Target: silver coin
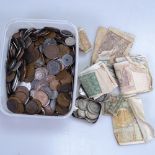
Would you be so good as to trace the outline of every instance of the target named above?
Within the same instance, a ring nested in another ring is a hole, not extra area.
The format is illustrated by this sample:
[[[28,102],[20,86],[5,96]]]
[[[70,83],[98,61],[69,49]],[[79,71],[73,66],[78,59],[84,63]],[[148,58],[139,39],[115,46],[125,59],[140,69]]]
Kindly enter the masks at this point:
[[[61,30],[60,32],[63,36],[68,37],[73,36],[73,35],[70,31],[66,30]]]
[[[40,80],[44,79],[48,74],[48,70],[46,68],[42,67],[38,68],[35,70],[35,79]]]
[[[56,105],[56,100],[50,100],[50,103],[49,104],[52,110],[55,111]]]
[[[87,101],[83,99],[79,99],[78,101],[78,105],[79,109],[84,110],[88,109],[87,108],[88,101]]]
[[[94,123],[98,120],[96,119],[92,120],[94,119],[90,119],[86,117],[85,120],[89,123]]]
[[[25,86],[30,92],[31,88],[31,83],[29,82],[20,82],[19,86]]]
[[[69,66],[73,64],[73,57],[70,55],[69,54],[65,54],[62,58],[62,61],[63,63],[66,67]]]
[[[94,119],[93,120],[98,118],[99,114],[93,114],[88,111],[85,111],[86,117],[90,119]]]
[[[93,114],[99,114],[101,108],[100,105],[94,102],[91,101],[89,102],[87,107],[89,112]]]
[[[78,108],[77,113],[80,118],[85,118],[85,115],[86,117],[85,111],[79,109]]]
[[[75,45],[76,41],[75,38],[71,37],[69,37],[65,39],[65,41],[66,45],[71,46]]]
[[[58,74],[61,70],[61,63],[59,61],[55,60],[52,60],[48,62],[47,67],[48,70],[50,75],[54,75]]]

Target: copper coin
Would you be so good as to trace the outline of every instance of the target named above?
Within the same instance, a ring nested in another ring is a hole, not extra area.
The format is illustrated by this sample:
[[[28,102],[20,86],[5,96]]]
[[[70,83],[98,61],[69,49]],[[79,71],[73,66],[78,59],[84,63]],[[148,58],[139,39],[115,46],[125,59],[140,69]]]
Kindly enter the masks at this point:
[[[70,95],[66,93],[60,93],[57,98],[57,102],[60,106],[65,107],[69,107],[71,100]]]
[[[58,94],[58,92],[50,89],[50,87],[45,86],[40,89],[40,90],[44,92],[48,95],[49,99],[53,99],[57,98]]]
[[[24,106],[18,98],[16,97],[11,96],[11,98],[10,96],[7,102],[7,106],[10,111],[14,113],[23,113],[24,111]]]
[[[56,75],[57,79],[59,80],[62,85],[71,83],[72,81],[72,75],[68,72],[66,70],[62,70],[64,71],[58,72],[60,73]]]
[[[62,84],[64,85],[60,85],[58,88],[58,92],[71,92],[72,90],[72,84]]]
[[[41,102],[39,100],[35,99],[30,99],[32,100],[29,100],[25,107],[27,113],[30,114],[36,114],[40,113],[41,109]]]
[[[55,32],[51,32],[45,37],[50,38],[55,38],[56,34]]]
[[[15,93],[15,96],[24,104],[25,104],[28,98],[28,96],[23,92],[19,91]]]
[[[27,87],[23,86],[19,86],[16,88],[16,92],[21,92],[25,93],[28,98],[29,95],[29,91]]]
[[[48,62],[47,67],[48,71],[50,75],[54,75],[58,74],[61,70],[62,66],[61,68],[61,63],[59,61],[55,60],[52,60]]]
[[[48,58],[50,59],[54,59],[58,57],[59,55],[59,49],[57,45],[49,45],[45,47],[43,51],[44,55]]]
[[[24,81],[27,82],[32,82],[35,76],[35,72],[34,63],[30,63],[32,64],[28,64],[26,67],[26,75]]]
[[[68,113],[69,109],[64,107],[59,106],[61,105],[56,105],[56,107],[55,111],[60,115],[64,115]]]
[[[44,67],[39,67],[41,68],[37,68],[35,71],[35,79],[40,80],[45,78],[48,74],[48,70]]]
[[[50,88],[53,90],[58,90],[58,89],[60,85],[60,84],[59,80],[54,79],[54,81],[53,79],[50,83]]]
[[[53,75],[48,75],[46,78],[46,80],[49,82],[53,82],[51,81],[55,80],[56,77]]]
[[[50,106],[49,104],[48,106],[44,107],[45,113],[45,115],[49,115],[49,116],[53,115],[54,112]]]
[[[14,73],[16,72],[10,72],[12,73],[8,73],[6,76],[6,82],[10,82],[14,80],[16,74]]]
[[[59,54],[61,57],[66,54],[69,54],[70,52],[70,48],[69,47],[62,44],[60,44],[59,46],[58,44],[59,50]]]
[[[43,107],[45,107],[49,104],[49,100],[48,96],[45,92],[41,91],[34,91],[34,95],[33,93],[32,97],[40,101]]]

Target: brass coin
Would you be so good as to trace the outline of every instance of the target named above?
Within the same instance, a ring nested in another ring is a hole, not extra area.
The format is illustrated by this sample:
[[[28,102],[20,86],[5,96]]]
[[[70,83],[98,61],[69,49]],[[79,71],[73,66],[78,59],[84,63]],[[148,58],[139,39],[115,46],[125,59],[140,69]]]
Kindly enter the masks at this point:
[[[60,93],[59,95],[58,93],[57,101],[58,105],[59,105],[66,108],[69,107],[71,100],[70,95],[67,93]]]
[[[59,55],[59,49],[57,45],[49,45],[45,47],[43,51],[44,55],[48,58],[50,59],[54,59],[58,57]]]
[[[70,84],[72,81],[72,75],[68,72],[66,70],[62,70],[64,71],[59,72],[56,76],[58,80],[59,80],[62,85],[66,84]]]
[[[45,92],[41,91],[34,91],[33,95],[32,96],[33,98],[39,100],[41,103],[43,107],[45,107],[49,104],[49,100],[48,96]]]
[[[24,106],[18,98],[16,97],[11,96],[11,98],[10,96],[7,102],[7,106],[10,111],[14,113],[23,113],[24,111]]]
[[[59,56],[61,57],[66,54],[69,54],[70,52],[70,48],[69,47],[62,44],[60,44],[59,46],[58,44],[59,52]]]
[[[26,112],[29,114],[37,114],[41,112],[41,102],[39,100],[35,99],[30,99],[32,100],[29,100],[25,107]]]

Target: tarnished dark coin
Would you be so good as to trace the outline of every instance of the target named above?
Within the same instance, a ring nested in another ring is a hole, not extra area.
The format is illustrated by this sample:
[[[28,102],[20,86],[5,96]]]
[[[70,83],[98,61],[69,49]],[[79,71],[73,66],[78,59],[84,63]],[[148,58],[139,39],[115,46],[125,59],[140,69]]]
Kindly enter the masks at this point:
[[[15,93],[15,95],[24,105],[28,99],[28,97],[24,92],[20,91],[19,91]]]
[[[27,87],[23,86],[19,86],[16,88],[16,92],[22,92],[26,94],[27,98],[29,97],[29,91]]]
[[[55,108],[56,113],[58,113],[60,115],[64,115],[68,113],[69,109],[64,107],[59,106],[61,105],[56,105],[56,110]]]
[[[64,85],[60,84],[62,85],[58,86],[58,92],[71,92],[72,90],[72,84],[62,84]]]
[[[44,107],[45,113],[45,115],[49,115],[49,116],[53,115],[54,112],[50,106],[49,104],[48,106]]]
[[[65,54],[62,58],[62,60],[63,64],[67,67],[72,65],[73,63],[73,57],[71,55],[67,54]]]
[[[71,46],[75,45],[76,41],[74,37],[69,37],[65,39],[65,41],[66,45]]]
[[[22,65],[22,61],[18,61],[14,67],[13,67],[12,71],[17,71],[20,66]]]
[[[28,64],[26,67],[26,75],[24,80],[25,82],[29,82],[33,81],[33,80],[35,76],[35,72],[34,63],[30,63],[32,64]]]
[[[13,81],[16,75],[16,73],[15,72],[11,72],[7,74],[6,77],[6,82],[9,82]]]
[[[24,81],[24,80],[26,76],[26,63],[23,59],[22,64],[19,68],[18,70],[20,73],[19,81],[20,79],[20,81]]]
[[[55,79],[53,79],[50,83],[50,88],[53,90],[58,90],[58,89],[60,86],[60,84],[59,80]]]
[[[60,32],[63,36],[68,37],[74,36],[73,35],[70,31],[66,30],[61,30]]]
[[[65,107],[66,108],[70,106],[71,99],[69,94],[67,93],[62,93],[58,94],[57,101],[57,105],[58,103],[61,107]]]
[[[41,102],[39,100],[35,99],[30,99],[26,105],[25,104],[25,109],[28,114],[37,114],[41,112]]]
[[[40,80],[45,78],[48,74],[48,70],[44,67],[39,67],[41,68],[37,68],[35,71],[35,79]]]
[[[14,113],[23,113],[24,111],[24,106],[18,98],[16,97],[10,96],[12,97],[9,97],[7,102],[7,106],[10,111]]]
[[[47,67],[49,74],[54,75],[58,74],[61,70],[61,63],[59,61],[55,60],[52,60],[48,62]]]
[[[46,46],[43,50],[44,55],[48,58],[50,59],[54,59],[58,57],[59,55],[59,49],[57,45],[53,45],[49,44],[51,45]]]
[[[60,57],[61,57],[66,54],[69,54],[70,52],[70,48],[69,47],[62,44],[60,44],[59,46],[58,44],[59,52]]]

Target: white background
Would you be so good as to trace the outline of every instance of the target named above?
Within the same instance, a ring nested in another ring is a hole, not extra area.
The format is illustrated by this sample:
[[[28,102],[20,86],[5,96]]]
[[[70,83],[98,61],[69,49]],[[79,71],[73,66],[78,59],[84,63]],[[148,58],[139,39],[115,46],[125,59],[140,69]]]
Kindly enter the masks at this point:
[[[150,143],[131,146],[119,146],[116,142],[113,133],[111,121],[111,118],[107,116],[101,117],[95,125],[91,125],[81,121],[79,121],[71,117],[67,119],[59,121],[17,118],[10,118],[0,113],[0,155],[76,155],[140,155],[155,155],[155,140]],[[60,19],[68,20],[74,23],[75,25],[84,27],[87,31],[90,38],[93,44],[97,27],[102,25],[107,26],[113,26],[128,32],[135,34],[136,38],[132,52],[147,55],[153,78],[155,79],[155,0],[116,0],[118,1],[110,0],[55,0],[12,0],[13,1],[5,0],[0,0],[0,34],[2,34],[4,24],[13,18],[37,18]],[[142,95],[144,105],[146,118],[155,128],[155,91]],[[81,53],[79,67],[80,70],[89,64],[89,60],[91,53],[85,55]]]

